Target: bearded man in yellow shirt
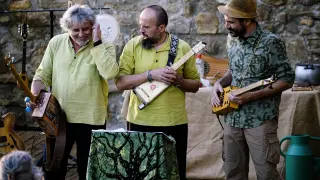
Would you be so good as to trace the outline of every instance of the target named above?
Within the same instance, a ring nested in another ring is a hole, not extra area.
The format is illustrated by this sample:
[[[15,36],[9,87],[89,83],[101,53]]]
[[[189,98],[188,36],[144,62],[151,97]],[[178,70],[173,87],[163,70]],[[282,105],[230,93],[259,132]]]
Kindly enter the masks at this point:
[[[62,109],[65,113],[67,122],[66,127],[66,143],[62,165],[66,164],[69,155],[75,141],[77,145],[77,168],[80,180],[86,180],[87,165],[91,140],[91,131],[95,129],[105,129],[105,124],[106,112],[108,101],[108,85],[106,80],[112,79],[117,75],[119,68],[116,60],[115,47],[110,43],[102,43],[100,26],[96,21],[96,17],[94,13],[88,6],[76,4],[69,8],[64,14],[60,21],[61,28],[67,32],[56,36],[51,39],[49,43],[41,63],[36,72],[31,86],[31,90],[34,95],[39,94],[40,90],[52,87],[52,94],[58,101]],[[53,174],[53,179],[65,179],[66,171],[66,166],[60,168],[61,171]]]
[[[127,117],[128,123],[128,129],[133,131],[150,132],[164,132],[165,134],[173,136],[176,142],[176,148],[179,171],[179,175],[182,180],[186,179],[186,156],[188,132],[188,124],[185,102],[185,92],[197,92],[199,88],[199,76],[197,71],[194,57],[190,58],[188,61],[175,71],[170,67],[166,66],[168,59],[172,35],[165,31],[168,23],[168,17],[166,11],[161,7],[157,5],[151,5],[142,11],[139,18],[141,36],[137,36],[129,41],[124,48],[120,58],[119,73],[116,79],[117,88],[121,90],[130,90],[148,81],[154,80],[169,84],[172,84],[159,96],[149,104],[142,110],[137,109],[141,102],[133,92],[131,92]],[[178,61],[180,58],[191,50],[190,46],[184,41],[179,39],[174,62]]]

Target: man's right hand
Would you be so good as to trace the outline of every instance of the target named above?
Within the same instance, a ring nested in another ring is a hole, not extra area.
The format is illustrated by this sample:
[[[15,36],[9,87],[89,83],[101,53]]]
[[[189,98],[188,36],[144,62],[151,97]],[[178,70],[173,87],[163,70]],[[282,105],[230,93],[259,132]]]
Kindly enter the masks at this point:
[[[219,81],[216,81],[212,89],[211,105],[217,107],[215,106],[219,106],[221,104],[220,99],[218,93],[220,93],[218,92],[223,93],[223,88]]]
[[[177,78],[177,74],[176,71],[171,68],[171,67],[168,66],[164,68],[155,69],[150,71],[150,73],[152,77],[153,80],[159,81],[167,84],[171,84],[171,83],[175,82],[176,78]]]
[[[38,96],[41,91],[41,90],[45,90],[46,88],[46,87],[42,81],[40,80],[33,80],[31,86],[31,92],[34,96]],[[26,106],[27,107],[31,108],[31,113],[36,106],[38,102],[32,102],[29,96],[29,103],[28,101],[27,103],[25,98]]]

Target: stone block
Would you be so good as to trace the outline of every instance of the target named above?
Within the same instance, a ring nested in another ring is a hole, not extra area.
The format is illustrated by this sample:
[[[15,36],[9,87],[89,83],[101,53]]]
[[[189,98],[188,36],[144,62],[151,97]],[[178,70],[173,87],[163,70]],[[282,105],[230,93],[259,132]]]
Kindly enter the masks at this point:
[[[313,26],[313,22],[315,22],[311,19],[301,19],[300,24],[301,25],[306,25],[310,27]]]
[[[11,11],[18,10],[22,10],[27,9],[31,7],[31,3],[30,0],[24,0],[20,1],[14,1],[8,5],[10,6],[7,8]]]
[[[196,16],[195,21],[196,23],[198,28],[197,31],[198,34],[216,34],[218,31],[219,22],[217,17],[215,15],[207,13],[200,13]]]

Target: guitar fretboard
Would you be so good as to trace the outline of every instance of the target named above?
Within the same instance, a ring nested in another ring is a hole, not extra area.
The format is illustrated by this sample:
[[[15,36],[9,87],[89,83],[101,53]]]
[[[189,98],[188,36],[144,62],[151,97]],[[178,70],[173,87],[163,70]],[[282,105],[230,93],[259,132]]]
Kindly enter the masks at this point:
[[[187,61],[190,57],[194,55],[194,53],[191,49],[189,52],[179,59],[179,61],[178,61],[171,66],[174,70],[176,70]]]
[[[233,92],[234,95],[239,95],[249,91],[258,87],[264,84],[264,82],[263,84],[264,80],[261,80],[257,82],[249,85],[245,87],[238,89]]]
[[[26,73],[26,48],[27,44],[26,40],[23,40],[23,51],[22,64],[22,68],[21,72],[24,73]]]

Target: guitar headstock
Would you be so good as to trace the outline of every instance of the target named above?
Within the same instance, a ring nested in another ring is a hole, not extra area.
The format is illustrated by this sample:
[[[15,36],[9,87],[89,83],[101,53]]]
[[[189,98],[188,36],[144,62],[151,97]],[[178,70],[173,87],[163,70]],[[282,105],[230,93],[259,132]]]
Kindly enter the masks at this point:
[[[10,66],[10,68],[14,68],[14,66],[15,58],[11,56],[11,55],[9,52],[6,56],[5,54],[4,61],[7,66]]]
[[[192,51],[195,53],[197,53],[203,49],[206,45],[206,43],[204,42],[200,42],[192,48]]]
[[[276,81],[277,77],[276,79],[276,75],[272,75],[271,77],[264,80],[263,81],[263,85],[267,85],[272,83]]]
[[[18,25],[18,32],[22,37],[24,41],[27,40],[28,35],[29,31],[29,25],[24,23],[22,25]]]

